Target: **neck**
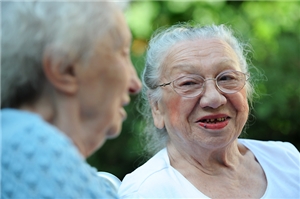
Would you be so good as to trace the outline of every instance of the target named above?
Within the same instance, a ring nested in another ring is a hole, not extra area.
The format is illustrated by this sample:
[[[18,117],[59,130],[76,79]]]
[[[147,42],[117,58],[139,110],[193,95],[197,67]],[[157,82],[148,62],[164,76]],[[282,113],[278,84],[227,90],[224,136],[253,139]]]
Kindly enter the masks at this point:
[[[177,149],[173,144],[168,144],[168,153],[170,160],[170,164],[176,169],[180,171],[181,169],[184,173],[187,169],[186,168],[188,167],[209,175],[219,175],[226,171],[232,171],[236,170],[239,166],[241,162],[243,157],[243,152],[244,154],[246,150],[242,147],[244,146],[238,144],[236,139],[235,141],[223,148],[219,148],[214,150],[204,149]]]
[[[25,104],[20,107],[21,111],[22,110],[33,112],[41,115],[44,120],[49,123],[55,126],[63,133],[71,139],[83,157],[88,157],[89,153],[84,143],[84,137],[82,137],[82,131],[83,133],[82,127],[80,122],[78,106],[76,105],[76,101],[70,96],[62,96],[54,91],[52,92],[45,93],[33,103],[29,104]]]
[[[73,141],[73,143],[77,148],[83,157],[87,158],[89,155],[89,153],[86,146],[85,140],[84,131],[81,124],[79,110],[77,106],[76,105],[76,100],[71,98],[63,100],[57,100],[56,103],[55,109],[55,113],[54,117],[48,122],[50,123],[57,127],[67,136]]]

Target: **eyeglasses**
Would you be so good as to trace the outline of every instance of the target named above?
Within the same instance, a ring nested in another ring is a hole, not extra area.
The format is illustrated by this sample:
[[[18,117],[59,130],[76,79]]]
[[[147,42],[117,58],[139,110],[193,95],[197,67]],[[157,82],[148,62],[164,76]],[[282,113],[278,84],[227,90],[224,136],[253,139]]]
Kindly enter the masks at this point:
[[[242,72],[233,70],[228,70],[218,74],[216,78],[208,78],[204,79],[204,78],[198,75],[189,75],[180,77],[168,83],[164,83],[157,86],[158,87],[164,87],[168,85],[171,85],[174,91],[180,95],[184,97],[191,98],[195,97],[199,95],[203,92],[205,83],[206,81],[211,80],[215,81],[217,88],[222,92],[228,94],[232,94],[237,92],[241,90],[244,86],[246,82],[249,78],[249,74],[246,74]]]

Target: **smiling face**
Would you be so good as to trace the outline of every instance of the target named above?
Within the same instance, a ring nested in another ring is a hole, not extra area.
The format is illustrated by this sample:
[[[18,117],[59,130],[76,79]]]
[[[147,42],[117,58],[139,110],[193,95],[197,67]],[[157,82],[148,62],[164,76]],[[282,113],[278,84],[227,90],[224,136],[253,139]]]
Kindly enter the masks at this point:
[[[81,140],[84,140],[86,146],[90,148],[88,151],[92,151],[96,149],[108,138],[114,138],[120,134],[122,123],[126,117],[124,106],[128,104],[130,100],[129,93],[137,93],[141,87],[141,83],[137,76],[130,59],[130,54],[131,34],[126,24],[122,14],[118,12],[117,16],[116,27],[114,27],[112,31],[107,34],[105,38],[100,37],[95,46],[94,51],[87,63],[78,67],[79,84],[80,86],[78,94],[78,98],[80,103],[80,116],[83,127],[83,131]]]
[[[192,98],[186,98],[181,96],[174,91],[171,86],[163,87],[163,97],[158,103],[152,106],[152,111],[155,125],[159,128],[165,127],[169,134],[170,140],[170,144],[180,149],[194,148],[217,149],[226,146],[234,141],[240,134],[247,120],[249,111],[245,87],[237,93],[231,94],[225,94],[220,92],[217,88],[214,80],[206,80],[203,91],[199,96]],[[215,77],[224,71],[231,70],[241,71],[237,57],[234,51],[227,43],[217,39],[201,39],[203,40],[181,42],[175,45],[169,52],[164,61],[160,83],[164,83],[169,82],[182,76],[194,74],[199,75],[206,79]]]

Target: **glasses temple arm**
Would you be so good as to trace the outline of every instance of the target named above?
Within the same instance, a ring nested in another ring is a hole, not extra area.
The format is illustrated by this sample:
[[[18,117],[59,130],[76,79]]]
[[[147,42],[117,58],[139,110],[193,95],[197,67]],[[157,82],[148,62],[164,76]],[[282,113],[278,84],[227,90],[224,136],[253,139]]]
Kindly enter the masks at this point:
[[[164,83],[157,86],[158,87],[164,87],[171,84],[171,82],[167,83]]]

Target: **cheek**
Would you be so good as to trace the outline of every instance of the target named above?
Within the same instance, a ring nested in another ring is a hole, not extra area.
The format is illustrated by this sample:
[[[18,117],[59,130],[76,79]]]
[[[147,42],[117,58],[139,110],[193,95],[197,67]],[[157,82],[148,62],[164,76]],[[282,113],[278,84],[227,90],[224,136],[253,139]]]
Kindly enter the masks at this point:
[[[247,99],[245,89],[240,92],[233,95],[228,96],[228,98],[232,104],[237,113],[240,117],[241,120],[245,120],[246,121],[248,117],[249,112],[249,108]]]
[[[168,99],[166,103],[167,105],[166,109],[167,113],[167,119],[168,117],[173,126],[175,125],[184,124],[187,120],[188,122],[188,118],[192,111],[194,106],[194,102],[191,102],[190,98],[189,100],[187,100],[182,98],[176,94],[176,96],[174,95]]]
[[[176,99],[170,100],[169,100],[167,104],[167,108],[166,110],[170,113],[168,114],[171,121],[175,121],[178,120],[180,114],[179,112],[180,100],[178,98],[174,98]]]
[[[245,112],[248,116],[249,111],[249,107],[247,98],[246,89],[243,89],[241,92],[240,107],[241,107],[240,111],[243,112]]]

